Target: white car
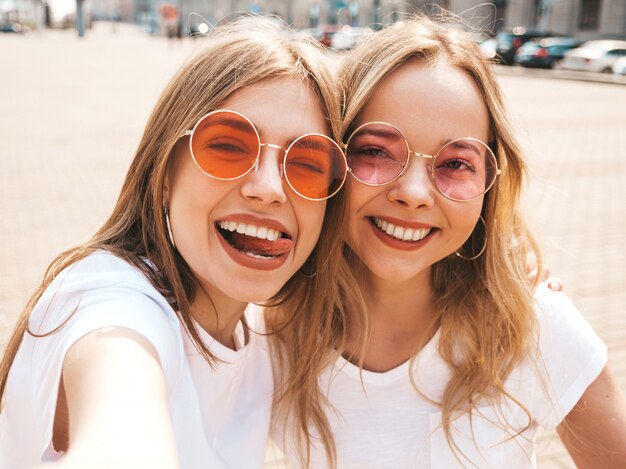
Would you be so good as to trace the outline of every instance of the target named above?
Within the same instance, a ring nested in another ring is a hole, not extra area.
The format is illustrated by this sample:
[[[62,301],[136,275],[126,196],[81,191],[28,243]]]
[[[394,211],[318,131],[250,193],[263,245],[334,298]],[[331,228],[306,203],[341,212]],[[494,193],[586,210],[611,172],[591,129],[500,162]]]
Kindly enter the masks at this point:
[[[368,36],[373,33],[373,29],[366,27],[352,27],[344,24],[333,36],[331,42],[331,47],[337,50],[347,50],[352,48],[359,44]]]
[[[576,70],[611,73],[613,64],[621,57],[626,57],[626,41],[608,40],[595,40],[584,43],[581,47],[568,51],[561,62],[559,68],[570,70]]]
[[[621,57],[614,63],[612,69],[614,74],[625,75],[626,75],[626,57]]]

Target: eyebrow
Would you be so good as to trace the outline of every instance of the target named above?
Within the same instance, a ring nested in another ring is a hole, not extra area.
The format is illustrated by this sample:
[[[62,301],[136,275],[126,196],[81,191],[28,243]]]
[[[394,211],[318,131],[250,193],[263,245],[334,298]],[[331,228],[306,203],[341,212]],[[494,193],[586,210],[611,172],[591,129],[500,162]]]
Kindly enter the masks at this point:
[[[255,133],[251,128],[250,124],[242,120],[226,117],[222,117],[222,118],[212,121],[207,125],[223,125],[242,131],[246,131],[246,133]]]
[[[461,141],[456,141],[448,139],[442,142],[442,149],[446,144],[447,146],[450,142],[454,142],[450,147],[470,150],[478,154],[478,155],[482,155],[483,153],[480,149],[482,146],[469,140]]]
[[[396,131],[382,128],[366,128],[359,131],[360,135],[367,135],[391,139],[397,139],[402,138],[409,144],[405,137],[404,137]],[[484,153],[481,149],[481,145],[473,143],[470,139],[469,141],[457,141],[451,145],[451,147],[463,149],[466,149],[475,153],[481,157]],[[458,139],[442,139],[440,142],[440,150],[445,146]],[[411,151],[415,150],[410,149]]]
[[[315,140],[311,139],[307,140],[305,145],[302,145],[304,148],[312,150],[329,151],[331,147],[329,143],[324,140],[325,141],[315,139]]]
[[[398,132],[393,130],[379,129],[373,129],[369,128],[367,129],[363,129],[359,131],[359,134],[364,135],[369,135],[382,137],[389,138],[403,138]]]
[[[253,135],[255,129],[262,143],[269,143],[267,142],[263,142],[263,131],[259,129],[257,125],[239,119],[235,119],[227,117],[223,117],[212,122],[211,121],[211,125],[224,125]],[[285,147],[287,147],[298,137],[289,137],[286,142]]]

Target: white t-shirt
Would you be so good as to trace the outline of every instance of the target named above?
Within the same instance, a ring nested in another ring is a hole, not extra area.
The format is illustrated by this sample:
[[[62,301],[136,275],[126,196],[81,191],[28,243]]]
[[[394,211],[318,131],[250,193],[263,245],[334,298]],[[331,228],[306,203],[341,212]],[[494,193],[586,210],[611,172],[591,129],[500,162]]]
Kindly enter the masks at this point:
[[[467,414],[453,421],[453,440],[471,463],[462,456],[458,462],[442,431],[440,407],[419,396],[409,381],[410,366],[408,362],[382,374],[363,370],[341,358],[320,377],[320,386],[334,409],[327,412],[337,448],[338,469],[398,468],[445,469],[465,467],[518,469],[536,467],[534,442],[540,428],[553,429],[562,421],[607,363],[607,348],[567,297],[542,285],[536,292],[536,308],[540,325],[539,360],[522,362],[507,380],[505,388],[528,409],[532,417],[530,427],[520,435],[514,435],[528,424],[526,412],[508,400],[501,408],[488,404],[475,411],[471,423]],[[438,353],[439,331],[419,353],[412,372],[418,389],[428,397],[439,400],[451,375],[449,368]],[[286,442],[282,438],[281,428],[275,428],[274,439],[294,465],[299,466],[293,443],[287,431]],[[312,447],[312,469],[327,467],[322,444]]]
[[[270,356],[265,338],[251,331],[248,343],[244,345],[242,323],[238,325],[234,339],[242,345],[236,352],[222,345],[200,329],[202,339],[212,353],[224,361],[212,369],[195,347],[171,307],[139,270],[112,254],[100,251],[71,266],[56,277],[41,297],[30,318],[30,331],[40,334],[53,330],[76,310],[64,326],[57,332],[46,337],[35,338],[26,332],[9,374],[6,390],[4,408],[0,414],[0,468],[18,469],[60,458],[51,445],[54,416],[63,361],[67,350],[80,338],[97,329],[112,326],[128,328],[141,334],[153,345],[158,354],[167,385],[169,410],[174,431],[181,468],[262,468],[268,435],[273,385]],[[249,307],[246,311],[246,317],[253,330],[259,322],[257,308]]]

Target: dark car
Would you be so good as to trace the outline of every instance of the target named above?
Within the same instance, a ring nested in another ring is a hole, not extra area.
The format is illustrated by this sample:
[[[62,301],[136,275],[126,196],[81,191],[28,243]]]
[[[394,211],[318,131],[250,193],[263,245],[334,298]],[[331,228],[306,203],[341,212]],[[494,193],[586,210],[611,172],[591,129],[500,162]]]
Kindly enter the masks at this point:
[[[23,32],[23,28],[21,24],[17,22],[13,22],[11,23],[0,23],[0,32],[13,33],[18,33]]]
[[[532,39],[548,37],[554,35],[546,32],[532,31],[528,31],[524,28],[520,27],[516,27],[509,31],[502,31],[498,32],[495,38],[497,42],[496,53],[496,60],[507,65],[513,65],[516,51],[525,43]]]
[[[572,38],[563,37],[559,38],[550,38],[530,40],[521,46],[517,51],[514,62],[525,67],[552,68],[563,59],[565,52],[581,45],[582,41]]]

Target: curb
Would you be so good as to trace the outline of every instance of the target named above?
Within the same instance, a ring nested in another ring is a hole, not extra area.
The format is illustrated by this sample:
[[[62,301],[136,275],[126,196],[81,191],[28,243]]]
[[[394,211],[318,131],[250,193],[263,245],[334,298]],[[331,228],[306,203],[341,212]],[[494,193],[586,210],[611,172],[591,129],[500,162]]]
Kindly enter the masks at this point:
[[[626,75],[594,73],[595,72],[584,72],[564,70],[557,70],[534,68],[528,68],[517,65],[510,66],[493,64],[494,70],[497,75],[532,77],[547,79],[555,79],[602,83],[616,85],[626,85]]]

